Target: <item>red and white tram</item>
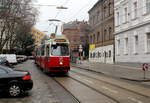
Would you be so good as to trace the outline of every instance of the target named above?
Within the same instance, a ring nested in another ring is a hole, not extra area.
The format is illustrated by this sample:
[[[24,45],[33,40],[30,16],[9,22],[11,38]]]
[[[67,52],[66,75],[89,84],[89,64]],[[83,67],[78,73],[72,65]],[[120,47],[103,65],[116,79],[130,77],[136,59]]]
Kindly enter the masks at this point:
[[[36,51],[35,63],[40,66],[43,70],[43,71],[48,72],[63,72],[67,73],[70,69],[70,63],[69,46],[69,42],[67,38],[62,35],[60,36],[56,36],[50,39],[51,40],[46,40],[45,43],[39,46]]]

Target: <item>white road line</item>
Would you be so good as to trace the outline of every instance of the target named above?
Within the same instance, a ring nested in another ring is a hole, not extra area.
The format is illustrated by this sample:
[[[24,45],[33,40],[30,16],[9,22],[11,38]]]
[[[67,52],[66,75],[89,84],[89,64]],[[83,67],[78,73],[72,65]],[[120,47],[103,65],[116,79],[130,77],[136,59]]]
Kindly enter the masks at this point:
[[[105,86],[102,86],[102,88],[109,91],[110,92],[117,94],[118,92],[119,91],[113,90]]]
[[[82,77],[78,76],[76,77],[80,78]]]
[[[82,79],[85,81],[89,83],[94,84],[92,81],[86,79]]]
[[[132,97],[129,97],[127,98],[137,103],[143,103],[143,102],[139,100]]]
[[[91,83],[89,84],[94,84],[92,81],[85,79],[79,76],[75,75],[76,77],[77,78],[86,82]]]

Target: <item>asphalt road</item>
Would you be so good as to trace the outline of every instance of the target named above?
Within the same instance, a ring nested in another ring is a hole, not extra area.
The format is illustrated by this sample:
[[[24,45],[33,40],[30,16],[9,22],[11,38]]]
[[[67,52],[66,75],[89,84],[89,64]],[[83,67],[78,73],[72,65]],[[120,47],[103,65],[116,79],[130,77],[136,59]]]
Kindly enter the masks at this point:
[[[31,74],[32,75],[32,79],[34,83],[33,89],[27,93],[26,93],[21,96],[16,98],[12,98],[7,95],[0,93],[0,103],[76,103],[76,101],[69,92],[68,92],[63,88],[56,82],[52,79],[52,77],[43,73],[34,63],[34,61],[30,60],[27,61],[21,64],[16,65],[14,69],[19,70],[28,70]]]

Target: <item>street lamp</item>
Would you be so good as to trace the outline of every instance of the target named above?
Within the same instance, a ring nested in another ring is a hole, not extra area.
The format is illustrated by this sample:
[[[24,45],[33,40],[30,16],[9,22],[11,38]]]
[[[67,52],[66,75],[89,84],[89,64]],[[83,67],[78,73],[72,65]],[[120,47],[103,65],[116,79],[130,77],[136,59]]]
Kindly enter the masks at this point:
[[[61,6],[59,7],[55,7],[58,9],[69,9],[66,7]]]

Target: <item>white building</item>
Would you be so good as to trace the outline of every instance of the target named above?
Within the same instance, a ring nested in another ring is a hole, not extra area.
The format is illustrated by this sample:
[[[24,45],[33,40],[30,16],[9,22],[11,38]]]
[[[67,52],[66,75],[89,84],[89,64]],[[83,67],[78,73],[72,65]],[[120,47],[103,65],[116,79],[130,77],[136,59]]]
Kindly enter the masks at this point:
[[[115,0],[114,4],[115,8],[115,58],[116,62],[135,62],[142,63],[146,62],[150,63],[150,0]]]

